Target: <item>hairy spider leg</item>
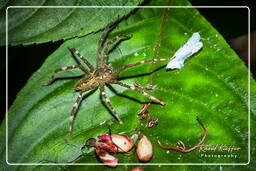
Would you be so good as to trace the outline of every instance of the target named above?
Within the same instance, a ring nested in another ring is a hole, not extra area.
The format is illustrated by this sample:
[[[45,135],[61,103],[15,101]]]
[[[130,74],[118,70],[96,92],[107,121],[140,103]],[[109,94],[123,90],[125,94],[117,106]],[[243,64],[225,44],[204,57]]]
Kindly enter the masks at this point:
[[[107,42],[106,47],[104,49],[103,64],[107,64],[107,60],[110,49],[109,49],[111,45],[115,44],[113,43],[117,43],[121,40],[124,39],[126,40],[131,38],[132,36],[130,35],[120,34],[118,35],[111,40]]]
[[[140,89],[134,87],[121,82],[116,80],[112,80],[111,82],[110,80],[110,83],[117,84],[123,87],[127,88],[131,90],[139,93],[147,97],[156,102],[162,104],[160,105],[165,105],[164,102],[149,94]]]
[[[50,86],[48,85],[52,84],[52,82],[56,79],[55,74],[56,76],[56,73],[63,71],[70,70],[78,68],[82,70],[82,71],[89,72],[88,70],[81,65],[71,65],[73,66],[69,66],[55,69],[54,73],[53,74],[48,82],[43,85],[46,86]]]
[[[69,136],[71,136],[73,129],[74,123],[76,116],[77,111],[81,103],[83,97],[83,93],[85,93],[85,92],[93,89],[95,87],[88,86],[90,87],[87,87],[81,91],[80,92],[77,98],[75,103],[72,108],[70,116],[69,127]]]
[[[121,124],[123,124],[123,122],[114,108],[111,103],[105,92],[104,87],[105,86],[101,86],[100,89],[100,95],[102,96],[103,100],[107,106],[111,111],[112,113],[119,122]]]
[[[89,67],[91,72],[92,72],[96,69],[92,66],[94,65],[91,65],[87,59],[82,56],[78,50],[74,48],[69,48],[68,46],[68,49],[70,52],[75,54],[76,55]]]
[[[102,54],[103,44],[109,32],[113,29],[115,24],[119,21],[121,20],[119,18],[113,22],[109,23],[104,30],[103,33],[100,38],[98,42],[98,51],[97,56],[98,54],[97,63],[97,68],[100,68],[103,64],[103,58]]]
[[[169,61],[175,58],[173,57],[169,58],[153,58],[155,59],[141,61],[133,64],[129,64],[121,67],[121,68],[118,69],[116,73],[118,74],[122,72],[127,69],[140,65],[147,63],[151,63],[163,61]]]
[[[78,96],[74,105],[73,106],[70,117],[69,126],[69,135],[71,136],[73,129],[74,122],[76,115],[76,113],[80,105],[82,100],[83,92],[81,91]]]

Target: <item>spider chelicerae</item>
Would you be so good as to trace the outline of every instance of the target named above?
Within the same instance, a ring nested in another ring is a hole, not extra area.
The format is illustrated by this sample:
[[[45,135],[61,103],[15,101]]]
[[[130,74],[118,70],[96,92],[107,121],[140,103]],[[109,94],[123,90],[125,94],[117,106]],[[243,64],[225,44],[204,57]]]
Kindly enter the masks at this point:
[[[147,63],[151,63],[161,61],[169,61],[173,58],[158,58],[147,60],[141,61],[133,64],[129,64],[121,67],[116,71],[113,72],[112,65],[107,62],[109,52],[111,46],[117,43],[121,40],[126,40],[131,38],[131,35],[120,34],[115,37],[111,40],[107,42],[104,49],[103,46],[104,42],[107,37],[108,33],[112,30],[116,22],[108,24],[104,30],[102,35],[98,42],[97,64],[96,68],[88,62],[88,60],[83,57],[79,52],[79,51],[74,48],[68,48],[69,51],[79,57],[84,63],[88,68],[87,68],[80,64],[76,65],[73,65],[56,69],[48,82],[43,85],[47,86],[53,83],[55,79],[55,74],[61,71],[63,71],[75,69],[79,69],[85,73],[83,77],[79,80],[74,89],[79,92],[79,94],[75,103],[72,108],[71,113],[69,125],[69,135],[71,135],[77,111],[80,105],[83,98],[84,93],[90,90],[94,90],[99,88],[102,99],[106,105],[110,110],[115,118],[122,124],[123,122],[112,105],[104,90],[105,86],[109,84],[116,84],[123,87],[127,88],[133,91],[137,92],[162,105],[164,105],[164,102],[157,98],[145,92],[141,89],[129,85],[121,82],[118,79],[119,74],[125,70],[140,65]],[[104,50],[104,54],[102,51]]]

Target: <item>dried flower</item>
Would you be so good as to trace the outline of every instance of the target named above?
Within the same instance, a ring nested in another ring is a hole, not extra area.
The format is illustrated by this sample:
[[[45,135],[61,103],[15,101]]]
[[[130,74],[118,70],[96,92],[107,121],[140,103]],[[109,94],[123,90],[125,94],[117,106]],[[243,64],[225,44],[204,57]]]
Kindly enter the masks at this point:
[[[81,149],[82,149],[85,147],[93,147],[97,150],[95,150],[96,154],[101,161],[106,165],[110,167],[116,167],[119,159],[108,153],[114,152],[115,153],[123,153],[127,152],[131,150],[135,141],[136,137],[138,138],[139,135],[137,133],[132,136],[134,136],[133,139],[127,135],[123,134],[105,134],[98,136],[98,140],[97,140],[93,138],[88,139],[84,145]]]
[[[119,152],[126,152],[130,151],[133,146],[133,142],[131,138],[128,136],[124,134],[111,134],[111,137],[109,134],[105,134],[97,137],[100,139],[96,142],[96,146],[107,151],[112,152],[118,153]]]
[[[142,108],[138,111],[139,116],[140,115],[146,113],[148,109],[151,104],[152,103],[146,103],[148,104],[143,104]]]
[[[140,161],[146,162],[150,160],[152,158],[153,154],[153,149],[152,144],[148,138],[147,138],[144,134],[140,140],[139,140],[136,150],[137,155]]]
[[[158,125],[158,118],[153,118],[151,119],[146,123],[146,127],[149,128],[153,127],[154,125]]]
[[[147,120],[149,116],[149,112],[147,111],[143,112],[145,113],[140,114],[139,119],[142,120]]]
[[[185,144],[181,141],[179,140],[177,143],[178,147],[183,150],[185,149]]]
[[[134,144],[135,144],[138,139],[140,135],[140,130],[138,133],[134,133],[131,137],[132,140]]]
[[[119,159],[110,154],[106,151],[102,149],[98,148],[96,148],[96,153],[100,160],[106,165],[110,167],[116,167]]]

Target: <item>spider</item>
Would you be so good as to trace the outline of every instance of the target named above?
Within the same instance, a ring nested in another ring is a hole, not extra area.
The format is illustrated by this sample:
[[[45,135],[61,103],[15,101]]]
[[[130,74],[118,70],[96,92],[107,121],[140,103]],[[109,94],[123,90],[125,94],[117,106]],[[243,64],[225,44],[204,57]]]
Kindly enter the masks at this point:
[[[83,98],[83,94],[88,91],[97,89],[99,88],[101,97],[103,101],[110,110],[113,116],[117,119],[120,124],[124,123],[123,122],[114,108],[111,103],[104,90],[106,85],[112,84],[116,84],[141,94],[158,103],[164,105],[163,101],[145,92],[141,89],[137,88],[121,82],[118,79],[119,74],[125,70],[140,65],[147,63],[151,63],[161,61],[169,61],[173,58],[157,58],[143,61],[132,64],[130,64],[120,67],[117,71],[113,71],[112,65],[108,63],[108,57],[111,46],[117,43],[121,40],[126,40],[131,38],[131,35],[120,34],[115,37],[111,40],[107,42],[104,49],[103,46],[104,42],[107,37],[108,33],[112,30],[116,22],[108,24],[104,30],[102,35],[98,42],[97,57],[97,66],[96,68],[88,62],[88,60],[81,55],[79,51],[74,48],[68,47],[68,50],[74,55],[79,57],[88,68],[87,68],[80,64],[55,69],[49,81],[43,85],[48,86],[54,82],[56,77],[55,78],[56,73],[63,71],[75,69],[80,69],[85,73],[83,77],[78,81],[74,89],[79,92],[79,94],[72,108],[70,116],[69,127],[68,133],[71,135],[73,130],[73,127],[77,111],[81,103]],[[102,51],[104,50],[104,54]]]

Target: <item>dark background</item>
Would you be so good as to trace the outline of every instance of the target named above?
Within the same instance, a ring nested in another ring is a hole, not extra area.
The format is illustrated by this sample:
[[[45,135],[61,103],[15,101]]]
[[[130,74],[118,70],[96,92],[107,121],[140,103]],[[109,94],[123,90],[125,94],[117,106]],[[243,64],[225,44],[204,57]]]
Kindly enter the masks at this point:
[[[62,43],[62,40],[54,43],[46,43],[37,45],[23,46],[9,46],[8,65],[8,104],[10,107],[15,99],[17,94],[26,83],[28,79],[43,63],[45,59],[59,47]],[[227,8],[223,9],[205,8],[198,8],[199,12],[215,27],[230,44],[233,48],[245,62],[247,65],[247,53],[246,38],[248,31],[248,10],[244,8]],[[255,13],[256,0],[246,1],[234,0],[235,2],[229,1],[231,0],[215,1],[211,0],[206,2],[203,0],[190,0],[193,6],[247,6],[250,8],[251,16],[251,32],[256,32]],[[6,85],[6,70],[5,51],[5,47],[0,47],[1,60],[0,63],[0,76],[2,85],[0,97],[0,121],[2,121],[4,117],[5,112],[6,98],[4,86]],[[251,70],[253,73],[255,79],[256,72],[255,65],[256,61],[255,50],[255,44],[256,34],[252,34],[251,41],[253,41],[254,46],[251,45]]]

